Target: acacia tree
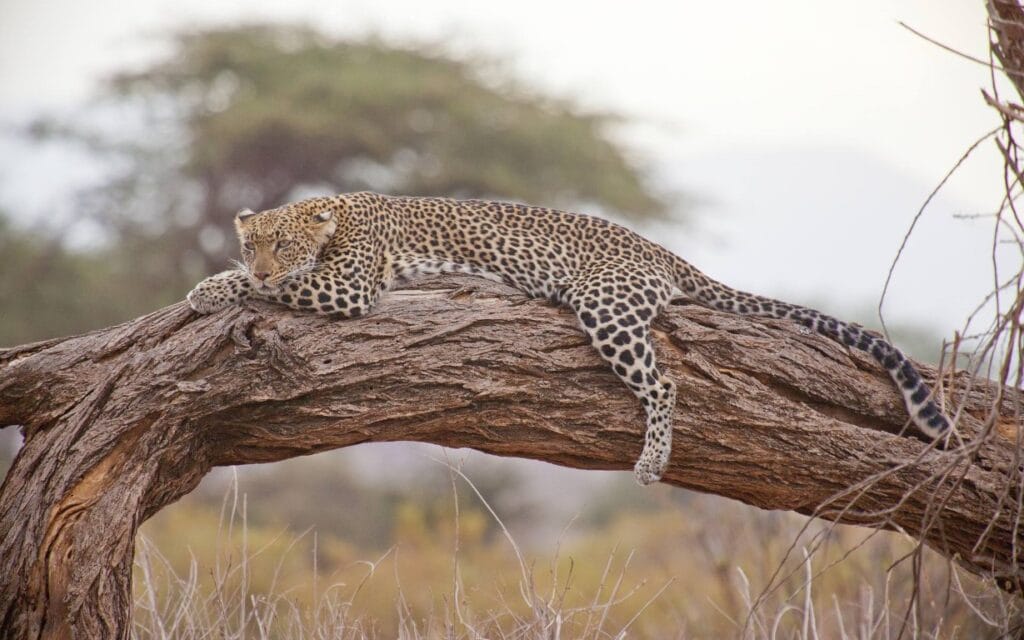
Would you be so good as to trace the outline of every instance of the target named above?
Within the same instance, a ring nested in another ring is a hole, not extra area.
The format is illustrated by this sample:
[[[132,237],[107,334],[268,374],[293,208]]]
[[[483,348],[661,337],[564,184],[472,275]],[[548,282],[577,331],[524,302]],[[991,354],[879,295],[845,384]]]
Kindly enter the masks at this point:
[[[196,278],[224,268],[233,251],[231,217],[240,208],[267,209],[309,193],[333,193],[368,189],[398,194],[504,198],[558,206],[587,205],[626,217],[658,216],[669,211],[636,162],[610,135],[617,118],[607,113],[589,112],[568,100],[550,97],[520,86],[495,65],[455,58],[438,47],[403,48],[376,40],[337,40],[308,27],[257,24],[176,33],[168,56],[141,70],[122,73],[108,80],[101,93],[102,112],[123,113],[118,131],[81,125],[37,123],[36,131],[69,134],[108,154],[118,171],[110,181],[84,199],[83,206],[122,242],[134,242],[163,273],[185,275],[177,290]]]

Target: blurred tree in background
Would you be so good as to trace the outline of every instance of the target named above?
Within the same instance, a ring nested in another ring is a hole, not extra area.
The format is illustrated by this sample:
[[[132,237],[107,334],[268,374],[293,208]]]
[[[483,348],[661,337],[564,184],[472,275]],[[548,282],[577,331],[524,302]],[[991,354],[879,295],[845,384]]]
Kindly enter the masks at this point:
[[[355,473],[347,465],[360,456],[356,450],[342,450],[308,457],[246,467],[239,477],[239,490],[257,498],[250,505],[248,517],[252,525],[298,532],[312,530],[336,536],[361,549],[380,553],[395,542],[398,531],[411,519],[431,529],[450,525],[454,518],[452,475],[446,467],[424,459],[414,460],[402,455],[396,463],[415,471],[415,478],[387,479],[387,471]],[[480,495],[525,537],[542,520],[535,507],[540,497],[524,495],[519,466],[477,456],[465,471],[473,474],[475,486]],[[223,499],[227,474],[203,481],[189,499],[192,505],[217,512]],[[486,514],[486,508],[475,492],[460,487],[462,510]],[[499,531],[490,517],[481,517],[480,536],[491,542]]]
[[[152,301],[172,302],[175,296],[146,288],[148,283],[141,277],[143,271],[130,253],[116,246],[91,250],[72,249],[66,246],[59,235],[38,230],[27,230],[14,225],[4,212],[0,210],[0,255],[4,256],[3,276],[0,280],[0,346],[10,346],[49,337],[78,333],[84,330],[109,325],[150,310]]]
[[[34,133],[86,142],[113,170],[109,181],[82,197],[81,214],[95,220],[133,260],[131,278],[146,280],[146,291],[180,297],[196,279],[227,266],[228,258],[237,254],[231,226],[232,214],[241,208],[264,209],[307,196],[367,189],[397,194],[489,197],[605,212],[632,218],[667,214],[668,206],[653,190],[641,169],[609,135],[615,116],[586,112],[569,101],[550,98],[516,85],[490,64],[456,59],[440,50],[401,48],[373,39],[358,41],[336,40],[305,26],[250,25],[181,32],[172,37],[169,56],[142,69],[119,74],[104,84],[93,124],[37,121]],[[169,297],[143,295],[151,308]],[[119,280],[110,284],[115,289],[132,286]],[[0,329],[0,344],[13,338]]]

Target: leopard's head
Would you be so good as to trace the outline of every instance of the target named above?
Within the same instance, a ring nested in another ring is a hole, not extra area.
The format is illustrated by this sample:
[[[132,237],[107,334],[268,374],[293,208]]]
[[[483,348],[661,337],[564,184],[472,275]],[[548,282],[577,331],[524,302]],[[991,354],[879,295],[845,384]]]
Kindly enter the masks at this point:
[[[241,248],[244,269],[257,290],[266,293],[276,292],[284,281],[313,269],[323,248],[335,233],[341,204],[337,199],[325,198],[313,198],[266,211],[256,212],[246,209],[239,212],[234,220]]]

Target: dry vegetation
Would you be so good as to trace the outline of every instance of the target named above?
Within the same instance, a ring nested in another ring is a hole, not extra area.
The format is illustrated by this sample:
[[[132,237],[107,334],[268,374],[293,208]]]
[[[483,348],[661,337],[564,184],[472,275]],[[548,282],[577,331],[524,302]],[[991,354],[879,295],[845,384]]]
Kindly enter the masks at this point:
[[[677,489],[655,488],[654,509],[624,509],[609,521],[587,525],[585,514],[548,545],[520,546],[460,472],[454,472],[451,494],[428,513],[416,500],[397,505],[396,546],[384,549],[360,548],[332,536],[250,524],[246,494],[233,484],[225,495],[220,512],[194,500],[165,511],[143,527],[137,553],[135,634],[141,638],[247,637],[559,638],[675,637],[682,638],[980,638],[1010,635],[1022,619],[1018,599],[951,568],[943,558],[927,551],[914,563],[907,554],[917,546],[911,538],[848,526],[833,527],[789,513],[761,511],[733,502],[690,493],[681,509]],[[768,583],[777,585],[756,604],[758,595]],[[787,577],[773,578],[781,566]],[[805,561],[810,545],[818,550]]]

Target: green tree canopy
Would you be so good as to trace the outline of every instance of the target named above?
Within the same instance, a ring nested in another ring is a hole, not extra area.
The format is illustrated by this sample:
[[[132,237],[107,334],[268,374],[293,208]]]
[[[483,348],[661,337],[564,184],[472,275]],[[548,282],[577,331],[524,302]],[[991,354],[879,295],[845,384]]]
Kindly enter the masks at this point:
[[[235,188],[239,205],[275,204],[297,185],[328,185],[343,189],[382,187],[424,195],[493,196],[565,203],[592,201],[630,216],[663,212],[665,204],[653,196],[634,165],[605,134],[610,116],[585,113],[570,103],[530,93],[504,80],[495,81],[482,65],[455,59],[435,51],[394,48],[378,41],[350,42],[333,40],[308,28],[261,25],[178,34],[171,57],[143,71],[118,76],[111,86],[122,95],[161,95],[183,105],[188,142],[187,174],[223,191]]]
[[[235,251],[230,228],[231,215],[240,208],[264,209],[310,194],[371,189],[390,193],[512,199],[564,207],[587,207],[630,217],[662,215],[668,208],[632,158],[608,135],[615,116],[587,112],[569,101],[550,98],[521,88],[488,63],[458,59],[437,49],[396,47],[374,39],[355,41],[333,39],[306,26],[252,25],[182,32],[173,36],[170,55],[146,68],[117,75],[105,85],[104,96],[110,103],[145,113],[145,135],[126,143],[98,136],[106,148],[120,151],[121,174],[90,199],[93,208],[124,237],[147,239],[159,232],[161,245],[140,247],[151,261],[162,255],[171,259],[167,270],[189,275],[221,268]]]
[[[162,284],[166,281],[153,270],[143,268],[136,255],[125,252],[117,245],[108,248],[80,249],[66,246],[59,236],[36,229],[27,229],[13,223],[4,211],[0,209],[0,255],[4,256],[0,282],[0,349],[44,338],[73,334],[113,324],[175,301],[176,296]]]
[[[110,78],[100,87],[97,100],[80,116],[64,122],[38,121],[30,130],[38,136],[85,142],[109,173],[101,185],[85,193],[76,204],[76,219],[92,220],[91,236],[110,240],[68,250],[53,238],[37,247],[18,235],[19,250],[60,255],[47,267],[54,289],[45,296],[67,310],[56,324],[43,322],[23,304],[11,309],[1,323],[7,343],[90,329],[128,318],[180,298],[200,277],[224,268],[237,253],[230,221],[239,208],[265,209],[308,195],[370,189],[391,193],[509,199],[636,218],[666,214],[669,207],[634,160],[610,135],[618,119],[610,114],[588,112],[568,100],[550,98],[516,84],[490,61],[458,59],[436,47],[398,47],[376,39],[348,40],[334,39],[307,27],[259,24],[173,33],[165,57]],[[25,259],[9,266],[10,282],[30,282],[17,269],[37,269],[38,261]],[[75,262],[72,275],[56,273]]]

